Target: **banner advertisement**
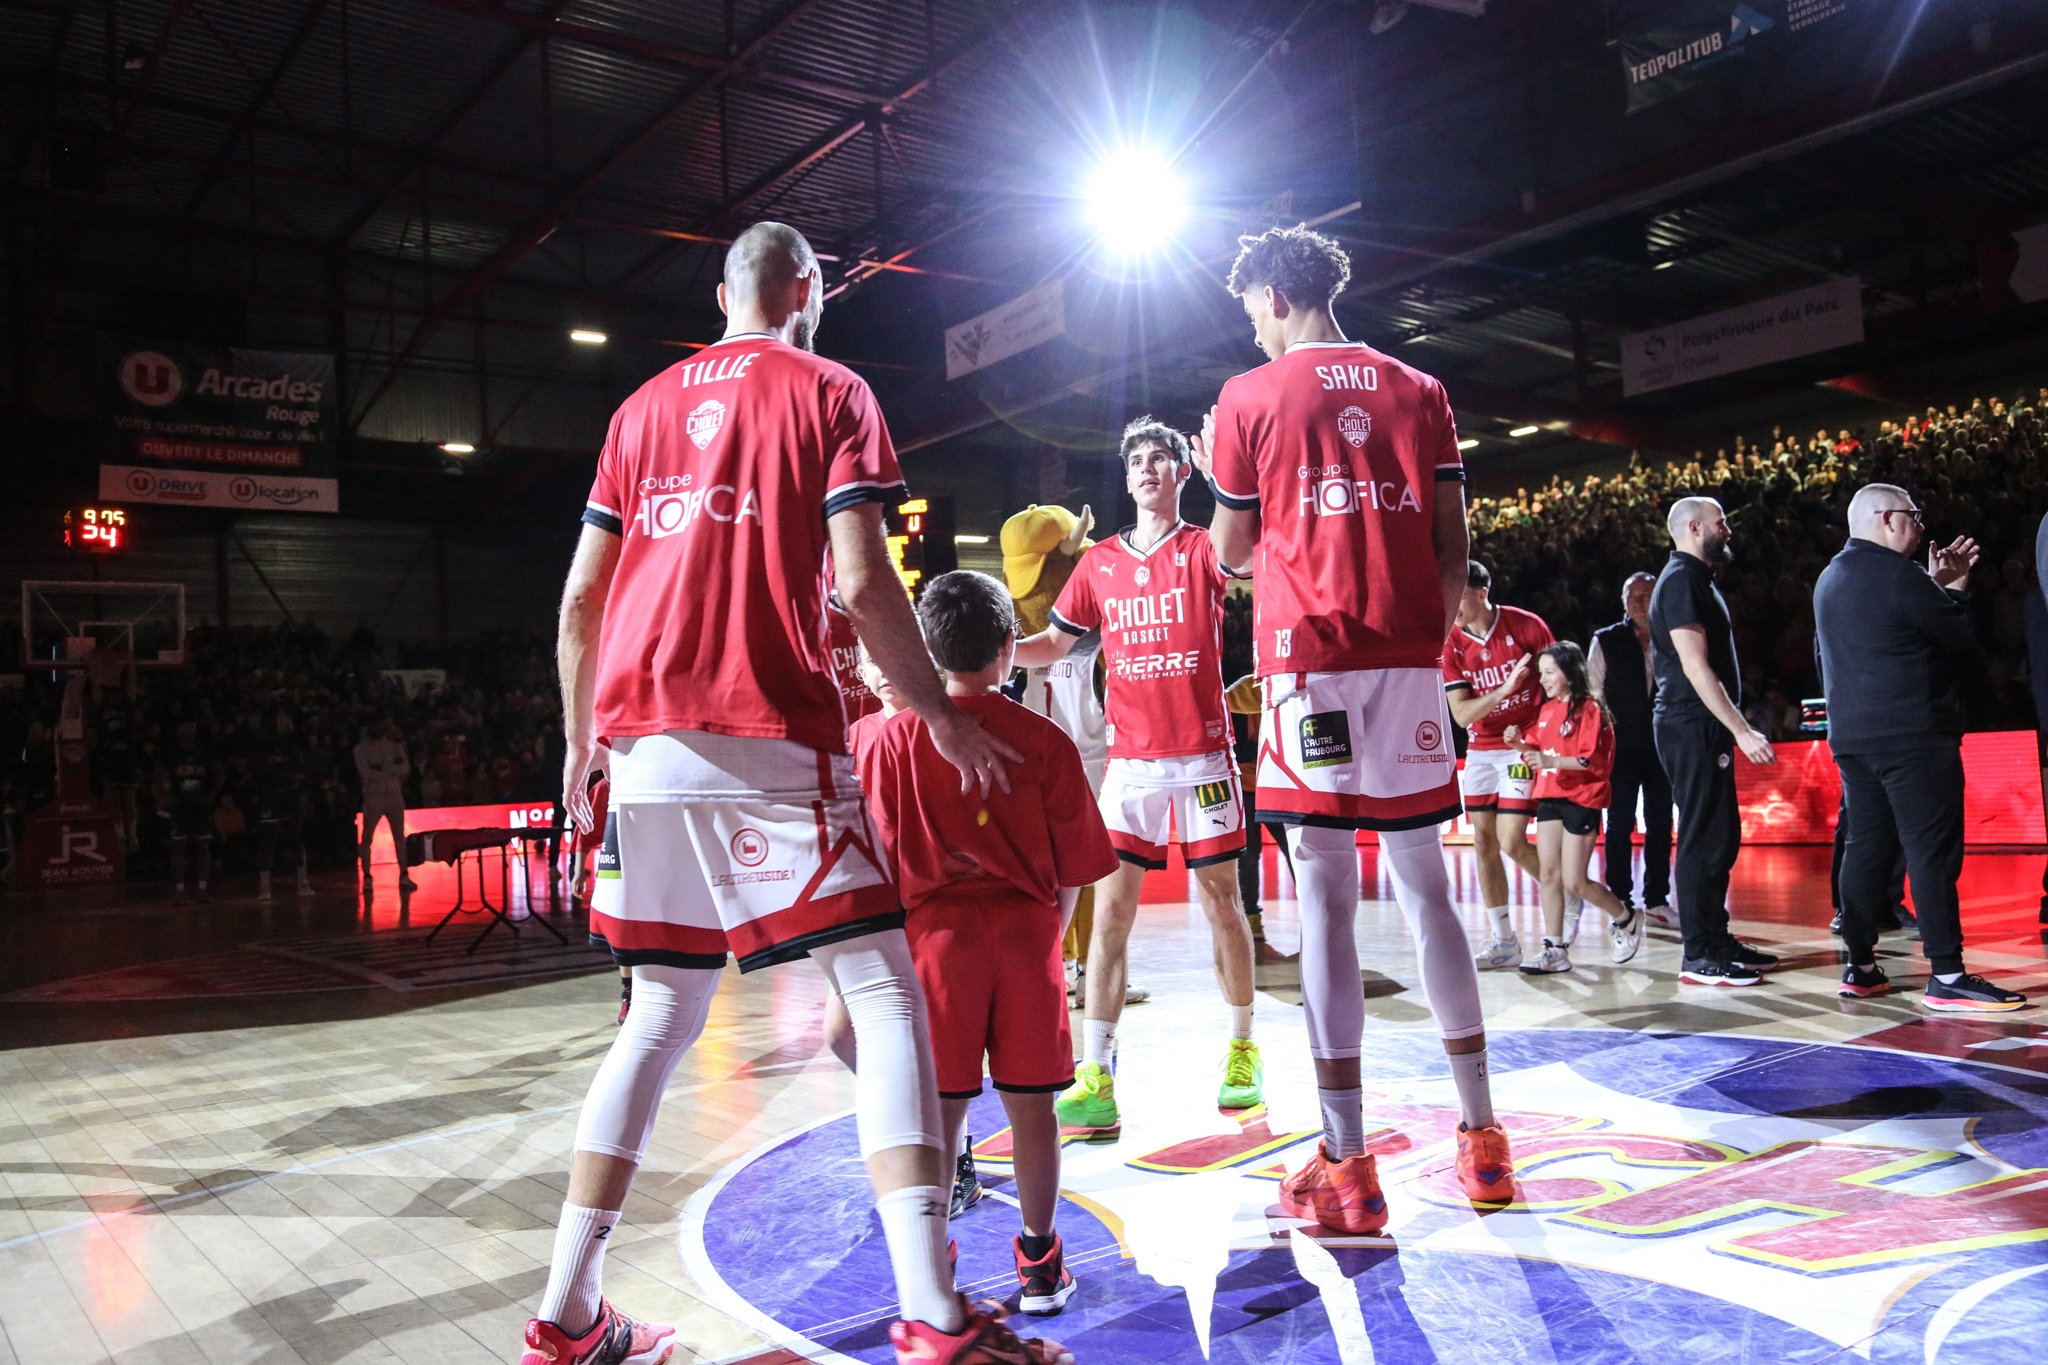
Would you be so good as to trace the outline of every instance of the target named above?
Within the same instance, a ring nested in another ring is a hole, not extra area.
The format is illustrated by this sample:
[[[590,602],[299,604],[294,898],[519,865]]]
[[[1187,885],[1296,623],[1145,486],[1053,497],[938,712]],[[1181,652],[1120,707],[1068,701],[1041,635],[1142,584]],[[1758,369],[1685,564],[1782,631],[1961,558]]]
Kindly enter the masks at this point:
[[[333,478],[284,477],[263,473],[241,473],[101,464],[99,498],[109,502],[144,503],[266,511],[338,512],[338,481]]]
[[[112,337],[104,344],[110,418],[104,444],[100,496],[124,501],[332,513],[338,511],[334,432],[337,424],[335,370],[333,356],[187,343],[164,343]]]
[[[1864,338],[1860,277],[1848,277],[1624,337],[1620,345],[1624,392],[1627,397],[1861,342]]]
[[[1697,17],[1687,21],[1677,19],[1619,38],[1616,43],[1623,65],[1627,94],[1627,112],[1634,113],[1704,82],[1713,68],[1744,53],[1748,37],[1777,28],[1776,21],[1746,4],[1738,3],[1721,13],[1700,13],[1698,7],[1689,7]]]
[[[1058,277],[993,310],[947,329],[944,334],[948,381],[955,379],[1037,346],[1065,333],[1064,280]]]

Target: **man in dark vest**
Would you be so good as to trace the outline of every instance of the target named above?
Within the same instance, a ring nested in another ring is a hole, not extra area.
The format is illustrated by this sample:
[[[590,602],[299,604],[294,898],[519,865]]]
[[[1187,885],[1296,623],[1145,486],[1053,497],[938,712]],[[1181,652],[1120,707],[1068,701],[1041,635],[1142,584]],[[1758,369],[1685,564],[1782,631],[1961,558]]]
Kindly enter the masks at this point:
[[[1638,794],[1643,804],[1644,842],[1643,904],[1650,921],[1668,928],[1678,928],[1678,918],[1668,902],[1673,806],[1670,784],[1657,755],[1653,724],[1655,679],[1650,650],[1649,608],[1657,577],[1645,571],[1630,575],[1622,589],[1625,618],[1595,633],[1587,663],[1592,690],[1605,699],[1614,727],[1616,745],[1610,782],[1611,798],[1607,814],[1604,853],[1607,885],[1625,905],[1633,903],[1632,861]]]

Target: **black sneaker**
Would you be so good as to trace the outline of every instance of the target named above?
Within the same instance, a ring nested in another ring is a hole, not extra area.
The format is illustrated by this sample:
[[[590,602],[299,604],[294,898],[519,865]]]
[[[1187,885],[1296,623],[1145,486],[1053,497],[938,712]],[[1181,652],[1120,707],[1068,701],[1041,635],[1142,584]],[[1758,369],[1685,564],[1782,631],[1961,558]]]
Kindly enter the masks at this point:
[[[1831,936],[1840,937],[1843,933],[1843,918],[1841,910],[1836,908],[1829,923],[1828,930]]]
[[[1058,1314],[1075,1291],[1075,1279],[1064,1266],[1062,1244],[1056,1231],[1052,1236],[1052,1246],[1045,1256],[1035,1261],[1028,1258],[1021,1235],[1014,1239],[1013,1246],[1021,1289],[1019,1307],[1025,1314],[1039,1316]]]
[[[972,1154],[974,1139],[971,1134],[966,1137],[965,1148],[956,1160],[956,1177],[950,1198],[949,1219],[956,1218],[981,1200],[984,1192],[979,1180]]]
[[[1715,986],[1744,987],[1758,985],[1762,977],[1757,970],[1728,960],[1716,958],[1685,959],[1679,979],[1682,983]]]
[[[1979,976],[1966,973],[1952,983],[1943,984],[1937,977],[1929,979],[1922,1001],[1926,1008],[1941,1012],[2010,1012],[2024,1007],[2028,1001],[2024,995],[2001,988]]]
[[[1758,972],[1766,972],[1779,966],[1781,960],[1778,956],[1730,937],[1721,956],[1732,964]]]
[[[1893,987],[1881,967],[1874,965],[1866,969],[1851,965],[1846,968],[1838,991],[1839,995],[1845,997],[1864,998],[1888,993]]]

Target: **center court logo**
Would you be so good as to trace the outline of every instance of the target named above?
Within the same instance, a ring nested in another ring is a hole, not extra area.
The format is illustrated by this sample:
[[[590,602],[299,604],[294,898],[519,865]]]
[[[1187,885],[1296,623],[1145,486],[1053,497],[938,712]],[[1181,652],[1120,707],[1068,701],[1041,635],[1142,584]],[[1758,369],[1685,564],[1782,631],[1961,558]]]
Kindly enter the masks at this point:
[[[730,851],[735,860],[745,867],[757,867],[767,858],[769,851],[769,842],[762,832],[750,827],[744,827],[734,833],[729,842]]]
[[[1481,1214],[1457,1190],[1450,1166],[1459,1113],[1433,1035],[1380,1032],[1365,1064],[1366,1135],[1394,1216],[1384,1237],[1303,1236],[1276,1208],[1276,1180],[1303,1162],[1317,1135],[1312,1097],[1284,1115],[1259,1108],[1218,1115],[1203,1076],[1161,1087],[1114,1138],[1069,1141],[1062,1184],[1088,1193],[1063,1201],[1059,1221],[1080,1286],[1054,1333],[1089,1365],[1146,1365],[1196,1359],[1342,1365],[1363,1360],[1546,1360],[1558,1363],[1691,1357],[1699,1340],[1740,1344],[1715,1359],[1815,1362],[1861,1356],[1871,1365],[2010,1365],[2013,1344],[2048,1329],[2048,1098],[2037,1084],[2048,1063],[1989,1067],[1916,1053],[1908,1025],[1845,1044],[1574,1029],[1505,1031],[1492,1038],[1497,1104],[1514,1141],[1522,1201]],[[826,1183],[811,1200],[787,1200],[789,1173],[858,1163],[858,1128],[850,1113],[760,1150],[723,1171],[684,1210],[684,1260],[701,1281],[808,1359],[814,1346],[881,1363],[880,1331],[893,1305],[856,1318],[817,1313],[811,1277],[788,1276],[785,1247],[802,1240],[817,1271],[851,1283],[889,1283],[889,1263],[863,1190]],[[1016,1214],[991,1199],[953,1223],[963,1284],[1007,1282]],[[984,1181],[1007,1175],[1011,1153],[998,1096],[983,1095],[968,1116]],[[1471,1338],[1471,1305],[1506,1297],[1522,1311],[1489,1316],[1483,1350],[1446,1349]],[[1993,1042],[2027,1045],[1992,1056],[2048,1059],[2048,1032],[2010,1025]],[[1913,1115],[1897,1116],[1886,1097],[1932,1095]]]

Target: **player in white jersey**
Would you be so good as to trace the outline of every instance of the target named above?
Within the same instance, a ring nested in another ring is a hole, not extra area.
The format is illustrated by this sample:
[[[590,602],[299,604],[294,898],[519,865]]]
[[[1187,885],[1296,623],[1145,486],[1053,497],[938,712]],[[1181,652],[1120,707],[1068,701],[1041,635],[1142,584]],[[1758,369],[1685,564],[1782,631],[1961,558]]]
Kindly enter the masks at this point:
[[[1248,1108],[1262,1099],[1262,1069],[1252,1030],[1254,948],[1239,896],[1235,861],[1244,843],[1243,806],[1223,693],[1221,635],[1225,581],[1206,532],[1179,520],[1179,495],[1192,470],[1185,436],[1147,417],[1129,424],[1121,440],[1127,487],[1139,510],[1136,524],[1086,552],[1053,608],[1051,628],[1019,644],[1018,662],[1031,668],[1068,656],[1078,643],[1098,631],[1108,668],[1106,704],[1110,753],[1098,801],[1121,862],[1118,871],[1100,883],[1087,977],[1083,1061],[1058,1107],[1063,1125],[1108,1129],[1119,1123],[1113,1076],[1115,1031],[1125,1002],[1128,943],[1145,871],[1167,867],[1167,844],[1179,842],[1212,934],[1217,975],[1232,1016],[1218,1103],[1225,1108]]]

